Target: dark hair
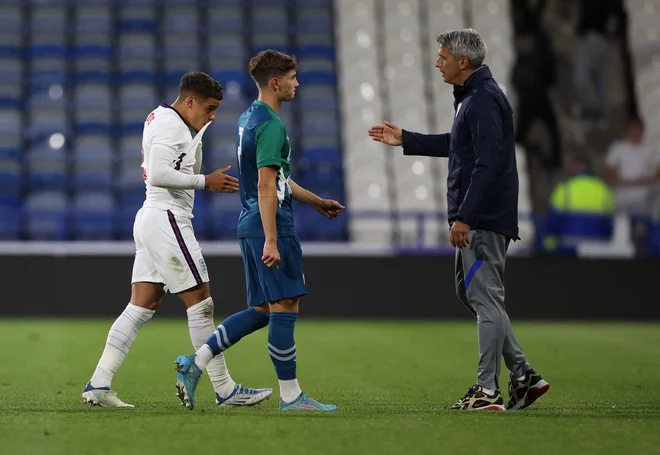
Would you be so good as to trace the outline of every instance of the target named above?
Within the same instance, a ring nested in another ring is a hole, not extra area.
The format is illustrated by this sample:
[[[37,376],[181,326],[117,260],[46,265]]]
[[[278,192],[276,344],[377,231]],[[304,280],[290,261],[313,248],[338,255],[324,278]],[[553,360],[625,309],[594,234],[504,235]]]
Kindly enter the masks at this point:
[[[179,87],[179,94],[194,94],[199,96],[204,99],[213,98],[223,101],[223,88],[220,83],[204,72],[188,72],[181,79]]]
[[[276,77],[280,77],[297,68],[297,63],[295,57],[283,53],[272,49],[268,49],[260,52],[250,60],[249,67],[249,71],[252,78],[259,87],[265,87],[270,79]]]

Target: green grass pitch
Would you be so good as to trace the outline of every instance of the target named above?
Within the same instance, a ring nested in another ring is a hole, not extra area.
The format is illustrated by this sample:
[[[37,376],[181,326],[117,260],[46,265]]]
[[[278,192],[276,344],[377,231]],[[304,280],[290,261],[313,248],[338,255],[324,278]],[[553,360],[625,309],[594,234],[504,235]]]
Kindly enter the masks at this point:
[[[516,333],[530,361],[551,384],[550,392],[528,410],[513,412],[444,411],[443,406],[459,398],[476,379],[476,331],[473,324],[452,322],[343,321],[299,320],[297,331],[298,373],[303,390],[321,401],[338,404],[340,412],[323,414],[279,413],[277,393],[260,407],[221,410],[214,405],[211,384],[205,376],[198,390],[198,407],[192,412],[181,407],[174,394],[174,360],[178,354],[191,352],[185,319],[168,320],[156,318],[143,329],[112,385],[121,398],[137,406],[130,410],[94,408],[82,404],[80,394],[101,352],[111,320],[0,320],[3,367],[0,379],[0,454],[259,454],[278,455],[315,454],[567,454],[660,454],[660,324],[590,324],[514,323]],[[277,392],[277,382],[266,348],[266,329],[245,339],[226,353],[233,379],[254,386],[272,386]]]

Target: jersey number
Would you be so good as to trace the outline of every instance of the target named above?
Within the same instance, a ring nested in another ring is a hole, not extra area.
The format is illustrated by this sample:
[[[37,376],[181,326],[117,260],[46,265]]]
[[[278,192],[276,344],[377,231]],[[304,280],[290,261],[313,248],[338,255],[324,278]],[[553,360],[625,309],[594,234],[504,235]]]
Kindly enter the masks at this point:
[[[181,164],[183,159],[186,155],[186,153],[182,153],[178,158],[179,159],[175,160],[175,170],[180,170]]]
[[[242,150],[242,143],[244,128],[239,126],[238,130],[239,140],[237,148],[237,155],[238,159],[239,173],[240,171],[240,166]]]

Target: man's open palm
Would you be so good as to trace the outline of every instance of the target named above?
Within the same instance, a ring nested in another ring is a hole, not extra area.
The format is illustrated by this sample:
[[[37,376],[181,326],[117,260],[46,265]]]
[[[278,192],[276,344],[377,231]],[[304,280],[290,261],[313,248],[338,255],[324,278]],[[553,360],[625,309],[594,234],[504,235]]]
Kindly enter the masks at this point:
[[[369,130],[369,136],[375,141],[381,142],[388,145],[395,146],[402,146],[402,129],[396,125],[386,121],[384,124],[372,126]]]

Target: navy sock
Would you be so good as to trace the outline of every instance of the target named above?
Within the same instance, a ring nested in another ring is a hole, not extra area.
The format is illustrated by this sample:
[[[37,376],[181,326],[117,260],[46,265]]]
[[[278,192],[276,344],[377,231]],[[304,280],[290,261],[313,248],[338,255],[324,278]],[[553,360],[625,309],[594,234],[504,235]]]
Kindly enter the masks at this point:
[[[211,336],[207,339],[206,343],[212,350],[214,356],[219,354],[227,349],[245,336],[262,328],[269,324],[269,317],[253,308],[249,308],[245,310],[234,314],[227,318],[219,325]]]
[[[294,330],[297,317],[297,313],[271,313],[270,318],[268,341],[269,352],[279,380],[291,380],[296,378],[296,348],[294,338]]]

